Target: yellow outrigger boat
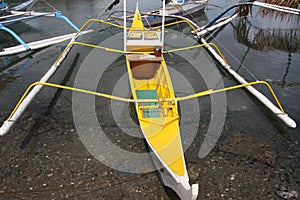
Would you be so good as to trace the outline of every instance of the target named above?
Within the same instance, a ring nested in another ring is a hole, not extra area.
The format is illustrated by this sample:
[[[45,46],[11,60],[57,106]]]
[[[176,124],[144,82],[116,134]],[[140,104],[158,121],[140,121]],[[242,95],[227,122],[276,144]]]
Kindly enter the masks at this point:
[[[160,101],[158,102],[136,103],[135,106],[138,117],[140,127],[151,151],[155,154],[154,161],[158,169],[165,169],[159,171],[162,180],[165,185],[171,188],[179,195],[181,199],[195,199],[198,194],[198,185],[194,184],[192,188],[189,183],[189,178],[187,173],[180,135],[178,106],[176,101]],[[128,36],[126,42],[126,47],[127,51],[126,58],[127,68],[132,92],[134,100],[143,99],[161,100],[170,99],[175,99],[172,83],[164,57],[161,51],[163,48],[162,31],[147,30],[144,26],[139,14],[139,10],[137,8],[132,25],[128,32]],[[153,51],[153,54],[148,54],[149,51]]]
[[[145,28],[141,19],[138,8],[137,7],[131,28],[126,28],[126,16],[124,20],[125,27],[120,26],[103,20],[91,19],[86,22],[72,39],[64,51],[39,82],[34,83],[29,86],[8,118],[0,128],[0,136],[5,135],[20,116],[35,96],[44,86],[57,88],[98,96],[120,101],[135,103],[135,107],[137,114],[140,127],[150,149],[153,153],[153,160],[164,184],[174,190],[181,199],[196,199],[198,194],[199,186],[196,184],[190,185],[185,162],[184,154],[181,141],[179,124],[180,118],[178,110],[178,101],[182,101],[240,88],[245,88],[254,95],[283,121],[291,127],[296,128],[296,123],[286,114],[269,84],[263,81],[247,82],[234,71],[230,67],[220,52],[214,44],[208,43],[201,37],[203,44],[166,51],[163,50],[164,40],[164,19],[162,25],[162,31],[156,28],[150,29]],[[126,58],[127,68],[133,99],[115,96],[98,92],[50,83],[46,82],[54,74],[74,45],[78,45],[100,49],[111,52],[125,54]],[[176,98],[163,53],[184,50],[201,47],[206,47],[212,54],[230,74],[238,80],[242,84],[220,89],[211,89],[186,96]],[[91,23],[95,22],[107,24],[120,28],[124,28],[124,50],[119,50],[85,43],[76,41],[82,31]],[[268,87],[277,103],[278,108],[270,101],[252,86],[258,84],[262,84]],[[186,22],[197,32],[197,29],[191,20]],[[212,46],[216,48],[217,52],[210,47]],[[181,23],[181,21],[172,24]]]

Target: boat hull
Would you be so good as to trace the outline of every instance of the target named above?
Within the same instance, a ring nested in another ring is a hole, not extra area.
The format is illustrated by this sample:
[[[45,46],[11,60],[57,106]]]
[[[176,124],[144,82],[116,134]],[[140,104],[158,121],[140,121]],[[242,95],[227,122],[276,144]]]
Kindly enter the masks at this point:
[[[149,148],[152,152],[152,156],[155,166],[159,173],[163,184],[168,187],[174,190],[181,199],[195,199],[198,194],[198,185],[190,186],[188,174],[186,168],[180,135],[179,116],[177,102],[164,102],[154,103],[148,102],[135,104],[136,111],[141,129]],[[175,96],[173,88],[166,64],[162,55],[160,56],[150,55],[146,56],[142,54],[140,55],[133,54],[126,56],[128,72],[133,98],[137,100],[142,99],[146,100],[149,99],[170,99],[175,98]]]
[[[175,96],[170,75],[162,52],[163,42],[162,38],[164,33],[160,30],[147,30],[144,26],[137,7],[133,21],[128,33],[124,39],[125,43],[126,59],[127,69],[133,98],[135,101],[135,107],[138,118],[139,124],[149,148],[153,152],[152,156],[157,169],[162,169],[161,173],[162,183],[171,188],[183,199],[196,199],[198,192],[196,189],[192,190],[186,168],[180,133],[179,122],[179,115],[177,101],[174,100]]]
[[[190,200],[188,199],[194,200],[197,198],[199,189],[199,185],[198,184],[194,184],[190,186],[188,177],[174,177],[174,174],[167,168],[163,166],[163,162],[162,164],[155,154],[151,156],[151,157],[153,161],[154,165],[160,180],[163,185],[173,190],[177,195],[180,199],[185,200]]]

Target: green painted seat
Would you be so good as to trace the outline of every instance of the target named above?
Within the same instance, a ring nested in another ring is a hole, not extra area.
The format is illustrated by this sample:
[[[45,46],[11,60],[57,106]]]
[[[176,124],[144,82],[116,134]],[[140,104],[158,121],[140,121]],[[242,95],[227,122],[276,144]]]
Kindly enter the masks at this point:
[[[158,99],[157,93],[156,90],[136,90],[136,94],[138,99]],[[144,108],[143,110],[143,114],[145,118],[159,118],[160,116],[160,109],[158,108]],[[159,104],[156,102],[148,102],[146,103],[139,103],[139,105],[144,106],[155,106]]]

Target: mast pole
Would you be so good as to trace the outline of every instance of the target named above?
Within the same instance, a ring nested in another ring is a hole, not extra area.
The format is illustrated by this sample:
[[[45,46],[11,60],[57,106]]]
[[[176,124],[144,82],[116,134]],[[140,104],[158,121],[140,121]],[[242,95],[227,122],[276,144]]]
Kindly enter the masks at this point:
[[[163,53],[164,45],[164,39],[165,25],[165,13],[166,15],[165,10],[165,0],[163,0],[163,10],[162,25],[162,34],[161,38],[162,36],[161,42],[162,40],[162,51]]]
[[[127,36],[127,28],[126,21],[127,23],[126,14],[126,9],[127,5],[126,0],[124,0],[124,6],[123,11],[124,9],[124,14],[123,19],[124,17],[123,21],[124,20],[123,22],[124,26],[124,53],[126,53],[127,49],[126,50]]]

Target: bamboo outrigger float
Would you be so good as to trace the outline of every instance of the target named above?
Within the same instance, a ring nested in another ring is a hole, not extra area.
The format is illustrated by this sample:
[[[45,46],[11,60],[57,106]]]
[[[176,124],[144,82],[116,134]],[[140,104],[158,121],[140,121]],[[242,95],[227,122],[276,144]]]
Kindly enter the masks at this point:
[[[161,30],[145,28],[137,8],[131,28],[126,28],[126,17],[124,17],[124,27],[101,20],[91,19],[86,22],[72,39],[64,51],[41,80],[29,86],[11,114],[0,128],[0,135],[5,135],[20,116],[35,96],[44,86],[58,88],[107,98],[120,101],[135,103],[135,107],[139,122],[139,124],[149,148],[154,154],[153,159],[157,169],[161,177],[162,183],[174,190],[181,199],[196,199],[198,194],[199,188],[198,184],[190,185],[181,141],[178,105],[178,102],[213,94],[241,88],[246,88],[253,94],[262,98],[266,106],[273,110],[275,114],[291,127],[296,127],[296,123],[292,119],[287,116],[270,85],[263,81],[247,82],[234,71],[230,67],[216,46],[212,43],[208,43],[202,38],[203,44],[177,49],[166,51],[164,49],[164,18],[162,22]],[[75,45],[79,45],[89,47],[96,48],[115,53],[125,54],[128,74],[133,98],[132,99],[114,96],[98,92],[60,85],[46,82],[53,75],[66,57],[71,49]],[[202,47],[206,47],[219,62],[236,78],[240,80],[241,84],[217,90],[211,89],[186,96],[180,97],[176,97],[166,63],[163,54],[169,52],[173,52]],[[89,24],[95,22],[109,24],[118,28],[124,28],[124,50],[119,50],[75,41]],[[267,86],[276,101],[278,107],[251,86],[262,84]],[[193,27],[194,32],[199,27],[191,21],[186,22]],[[126,0],[124,1],[124,11],[126,11]]]

